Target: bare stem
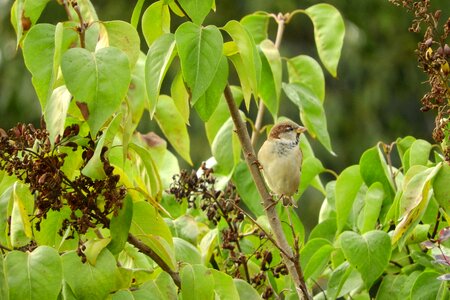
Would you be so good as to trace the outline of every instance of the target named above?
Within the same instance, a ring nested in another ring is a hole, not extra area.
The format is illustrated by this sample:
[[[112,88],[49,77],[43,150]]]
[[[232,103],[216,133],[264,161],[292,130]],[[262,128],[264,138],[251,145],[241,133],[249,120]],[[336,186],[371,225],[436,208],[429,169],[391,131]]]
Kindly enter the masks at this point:
[[[240,115],[239,110],[235,102],[228,83],[224,91],[225,98],[235,127],[235,129],[242,147],[245,159],[258,191],[266,208],[266,215],[273,232],[274,236],[279,248],[282,249],[281,254],[283,261],[286,265],[292,279],[295,285],[297,293],[300,299],[312,299],[308,292],[300,265],[295,263],[299,259],[294,257],[292,250],[284,234],[280,220],[275,208],[272,197],[265,186],[263,178],[258,166],[259,165],[245,124]]]
[[[265,106],[261,98],[259,101],[259,106],[258,111],[255,122],[255,130],[252,132],[251,141],[252,146],[255,147],[257,141],[262,127],[262,124],[265,110]],[[277,16],[273,15],[272,16],[276,21],[278,25],[275,43],[275,48],[279,49],[282,39],[285,27],[285,23],[286,19],[284,15],[280,13]]]
[[[171,276],[171,277],[178,288],[181,288],[181,280],[178,272],[172,270],[162,258],[149,247],[141,241],[136,237],[130,233],[128,236],[128,242],[134,246],[141,252],[148,256],[160,267]]]
[[[78,16],[80,25],[79,26],[77,29],[80,39],[80,44],[81,48],[85,48],[85,33],[87,28],[87,24],[84,21],[81,13],[80,8],[77,3],[77,1],[72,1],[71,4]]]

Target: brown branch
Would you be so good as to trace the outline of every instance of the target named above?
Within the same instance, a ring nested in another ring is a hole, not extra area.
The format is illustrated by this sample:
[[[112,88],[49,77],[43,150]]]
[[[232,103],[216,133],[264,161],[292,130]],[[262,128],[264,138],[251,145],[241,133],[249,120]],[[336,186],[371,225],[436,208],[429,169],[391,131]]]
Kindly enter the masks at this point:
[[[149,247],[141,241],[136,237],[130,233],[129,232],[128,238],[128,242],[137,248],[139,251],[148,256],[160,267],[171,276],[171,277],[178,288],[181,288],[181,280],[178,272],[175,271],[171,269],[167,263],[156,253]]]
[[[300,265],[295,263],[296,259],[293,254],[292,250],[284,234],[280,220],[273,203],[273,199],[266,187],[261,173],[258,166],[259,164],[252,146],[249,134],[247,130],[246,126],[241,117],[230,88],[228,84],[225,88],[224,93],[235,128],[237,134],[242,147],[245,159],[258,191],[266,208],[266,214],[270,225],[279,248],[282,249],[281,254],[283,261],[286,265],[292,279],[295,285],[297,293],[300,299],[312,299],[308,292]]]
[[[81,48],[85,48],[85,33],[87,29],[87,25],[84,21],[81,12],[79,5],[78,7],[77,1],[72,1],[71,4],[75,11],[78,16],[80,25],[77,27],[77,31],[79,35],[80,39],[80,44]]]

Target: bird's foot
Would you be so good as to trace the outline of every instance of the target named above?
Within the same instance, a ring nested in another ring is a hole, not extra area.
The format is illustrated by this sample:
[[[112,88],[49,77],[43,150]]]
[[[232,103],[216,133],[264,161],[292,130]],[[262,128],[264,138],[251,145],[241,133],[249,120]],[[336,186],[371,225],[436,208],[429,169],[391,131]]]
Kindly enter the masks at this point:
[[[294,200],[292,196],[287,196],[283,195],[279,198],[282,199],[283,206],[287,207],[290,206],[295,207],[293,208],[298,208],[298,207]]]
[[[274,200],[273,197],[271,197],[266,200],[269,200],[265,202],[270,202],[268,201],[272,202],[268,205],[264,207],[265,212],[266,211],[273,207],[274,206],[278,203],[278,200]],[[263,207],[266,203],[262,202]]]

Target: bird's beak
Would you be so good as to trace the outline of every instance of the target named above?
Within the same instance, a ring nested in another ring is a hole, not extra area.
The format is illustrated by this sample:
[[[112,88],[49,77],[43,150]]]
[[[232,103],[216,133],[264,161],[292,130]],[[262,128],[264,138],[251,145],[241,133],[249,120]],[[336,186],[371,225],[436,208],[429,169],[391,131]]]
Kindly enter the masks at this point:
[[[296,133],[300,134],[308,130],[304,127],[300,126],[296,129]]]

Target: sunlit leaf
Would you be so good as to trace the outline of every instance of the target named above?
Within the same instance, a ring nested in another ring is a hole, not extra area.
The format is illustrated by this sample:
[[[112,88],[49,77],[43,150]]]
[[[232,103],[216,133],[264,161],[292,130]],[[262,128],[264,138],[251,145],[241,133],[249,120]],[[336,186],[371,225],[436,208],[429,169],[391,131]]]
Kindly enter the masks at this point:
[[[130,195],[126,195],[121,208],[116,215],[111,218],[110,225],[111,241],[108,245],[108,249],[115,255],[119,253],[125,246],[128,236],[129,230],[131,225],[131,221],[133,213],[133,204],[132,199]]]
[[[240,23],[236,21],[232,20],[227,23],[223,28],[231,37],[235,43],[239,51],[239,55],[242,61],[242,64],[248,74],[248,78],[249,84],[255,97],[259,94],[259,88],[261,77],[261,62],[256,45],[252,37],[245,27]],[[246,97],[246,103],[247,107],[250,105]],[[240,77],[241,81],[242,79],[241,75]]]
[[[400,199],[400,208],[401,220],[396,227],[392,237],[392,244],[398,243],[398,247],[402,248],[406,240],[413,231],[415,227],[419,222],[427,207],[431,196],[430,192],[431,186],[431,182],[440,169],[443,164],[439,164],[432,168],[428,168],[414,175],[407,184]],[[415,171],[412,167],[409,171]]]
[[[261,67],[261,81],[265,84],[261,84],[259,92],[261,98],[268,109],[274,117],[276,119],[278,111],[281,91],[282,71],[281,58],[277,48],[275,46],[270,40],[265,40],[260,43],[262,69]]]
[[[358,226],[362,234],[363,233],[375,229],[379,216],[385,195],[383,187],[380,182],[375,182],[368,189],[364,199],[364,206],[363,211],[359,214],[358,219]]]
[[[97,50],[102,47],[110,47],[108,46],[116,47],[124,52],[128,57],[130,65],[130,69],[133,69],[139,57],[140,53],[140,39],[138,34],[136,30],[133,26],[126,22],[119,20],[114,21],[102,22],[100,28],[100,38],[97,44]]]
[[[176,107],[183,119],[186,124],[189,124],[190,109],[189,98],[189,94],[185,86],[181,72],[178,72],[172,82],[171,89],[171,96],[174,101]]]
[[[268,14],[250,14],[252,15],[247,15],[242,18],[240,22],[249,32],[257,45],[268,38],[268,34],[269,16]]]
[[[170,97],[162,94],[159,98],[156,109],[155,116],[157,122],[164,134],[175,149],[179,153],[183,159],[190,164],[192,164],[190,156],[190,140],[186,125],[183,120],[182,116],[177,109],[174,102]]]
[[[301,265],[304,273],[305,279],[311,278],[316,279],[318,275],[320,275],[327,266],[331,253],[334,248],[330,242],[325,239],[317,238],[315,239],[310,239],[301,251],[300,255],[301,261]]]
[[[166,73],[172,61],[176,54],[175,40],[173,34],[168,33],[162,35],[156,40],[152,44],[149,49],[145,66],[145,79],[148,101],[148,107],[151,118],[154,115],[162,83]]]
[[[33,210],[33,206],[34,200],[27,186],[21,183],[15,182],[13,188],[13,190],[11,195],[13,204],[12,209],[10,223],[10,231],[11,245],[14,247],[20,247],[24,246],[29,243],[32,237],[32,230],[29,215],[31,215]]]
[[[168,6],[162,1],[156,1],[149,6],[144,13],[142,17],[142,30],[144,37],[146,41],[149,46],[161,35],[170,32],[170,15]]]
[[[118,113],[114,118],[108,126],[98,141],[93,155],[90,159],[86,165],[81,171],[85,175],[91,178],[96,179],[102,179],[106,178],[107,174],[105,173],[104,166],[101,156],[104,151],[104,147],[110,147],[113,140],[116,134],[118,133],[121,121],[122,115]]]

